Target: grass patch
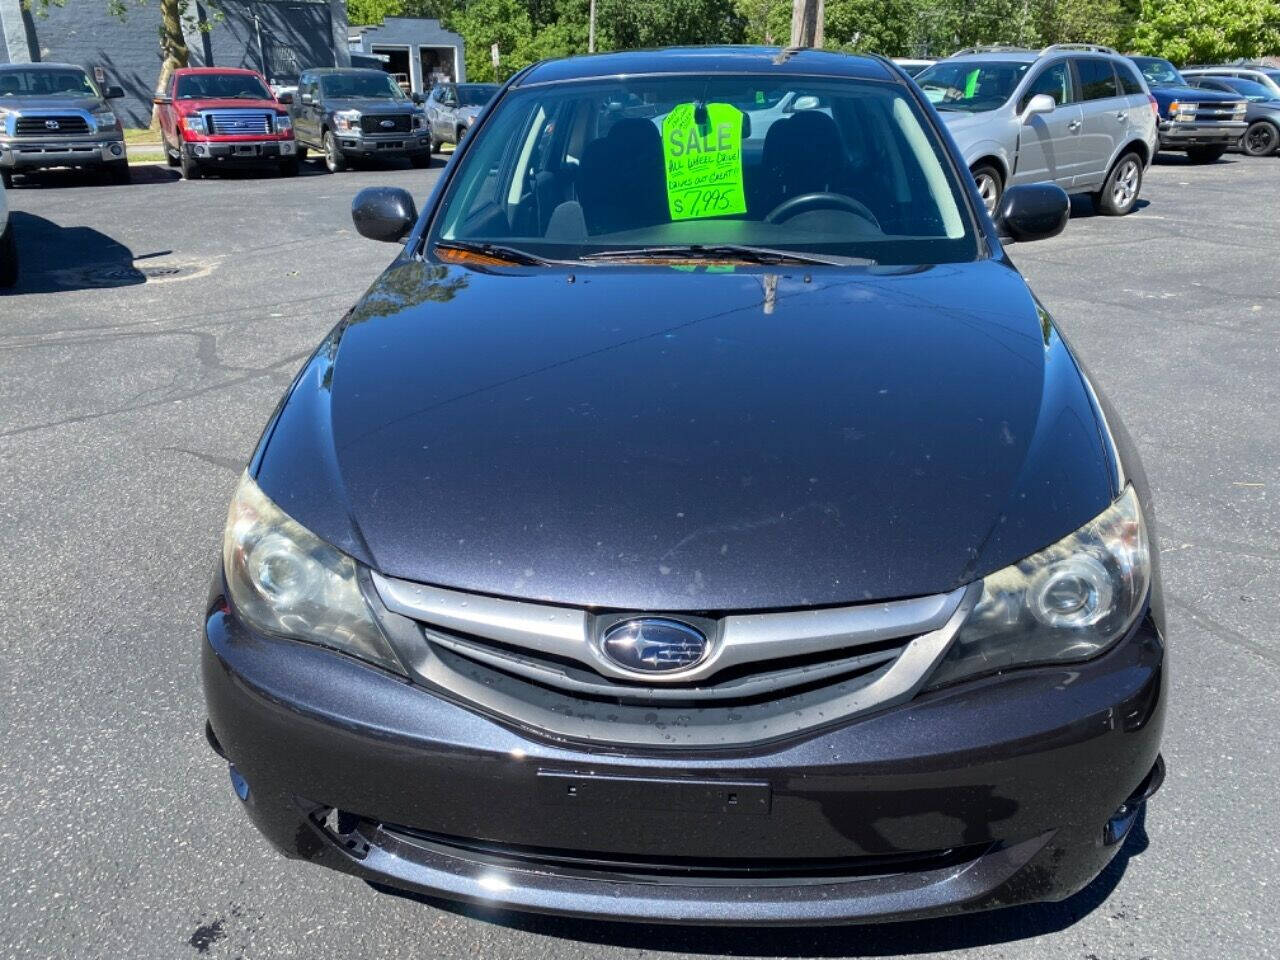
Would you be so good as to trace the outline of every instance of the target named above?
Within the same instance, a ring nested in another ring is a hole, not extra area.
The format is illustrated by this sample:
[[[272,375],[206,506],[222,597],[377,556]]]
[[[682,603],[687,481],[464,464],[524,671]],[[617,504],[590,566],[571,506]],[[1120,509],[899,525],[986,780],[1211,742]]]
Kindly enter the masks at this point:
[[[159,130],[153,131],[147,128],[124,128],[124,137],[126,144],[143,143],[158,143],[161,139]]]

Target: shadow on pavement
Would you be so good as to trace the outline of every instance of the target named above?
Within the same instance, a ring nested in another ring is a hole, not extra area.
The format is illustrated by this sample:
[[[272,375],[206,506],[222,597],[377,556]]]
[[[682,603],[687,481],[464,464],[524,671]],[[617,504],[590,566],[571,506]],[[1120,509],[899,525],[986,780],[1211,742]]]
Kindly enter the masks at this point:
[[[990,946],[1065,930],[1104,904],[1124,876],[1129,860],[1148,849],[1144,807],[1115,859],[1088,887],[1062,902],[1038,904],[948,918],[868,925],[850,925],[838,927],[756,928],[690,927],[610,922],[492,911],[480,907],[416,895],[376,885],[381,892],[424,903],[445,911],[521,931],[607,947],[738,957],[767,956],[805,958],[880,957]]]
[[[125,245],[90,227],[64,227],[47,219],[23,211],[12,211],[11,222],[18,248],[19,264],[19,283],[9,292],[13,294],[53,293],[82,289],[122,287],[146,283],[151,276],[144,262],[149,258],[165,256],[173,251],[166,250],[137,256]]]
[[[26,189],[61,189],[71,187],[99,187],[103,189],[127,190],[133,187],[172,182],[179,179],[179,173],[160,163],[152,164],[135,164],[131,166],[132,184],[110,184],[100,172],[90,169],[58,168],[34,170],[29,172],[16,174],[12,190],[18,191]]]

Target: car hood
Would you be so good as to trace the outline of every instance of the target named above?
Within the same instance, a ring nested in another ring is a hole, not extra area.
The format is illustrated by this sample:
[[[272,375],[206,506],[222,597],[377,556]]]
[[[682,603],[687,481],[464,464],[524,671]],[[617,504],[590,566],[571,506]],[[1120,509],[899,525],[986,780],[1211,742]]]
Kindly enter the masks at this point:
[[[203,99],[187,99],[175,101],[179,111],[184,114],[190,114],[205,110],[224,109],[259,110],[280,113],[287,113],[287,107],[275,100],[238,98],[207,98]]]
[[[1176,100],[1191,102],[1207,102],[1240,101],[1245,99],[1243,95],[1237,94],[1229,94],[1224,92],[1178,84],[1150,86],[1151,91],[1161,102]]]
[[[638,610],[725,610],[847,603],[944,592],[1055,541],[1100,512],[1115,494],[1098,422],[1077,364],[1014,268],[994,261],[879,272],[710,272],[633,268],[478,272],[403,259],[386,272],[304,369],[254,458],[257,479],[269,497],[317,534],[384,574],[460,589],[561,603]]]
[[[15,97],[5,97],[0,104],[4,109],[21,111],[26,110],[80,110],[92,112],[103,108],[104,102],[94,97],[44,96],[19,96]]]
[[[994,111],[984,111],[973,113],[967,111],[947,110],[939,110],[938,114],[953,133],[983,126],[990,123]]]
[[[328,111],[349,110],[357,110],[362,113],[379,114],[401,114],[414,112],[417,106],[407,100],[399,101],[383,98],[343,98],[324,101]]]

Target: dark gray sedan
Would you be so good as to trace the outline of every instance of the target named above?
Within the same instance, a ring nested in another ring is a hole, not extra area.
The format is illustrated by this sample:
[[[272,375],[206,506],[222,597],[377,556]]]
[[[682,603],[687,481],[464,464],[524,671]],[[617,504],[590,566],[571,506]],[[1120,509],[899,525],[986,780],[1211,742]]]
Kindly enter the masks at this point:
[[[1260,157],[1274,155],[1280,147],[1280,100],[1270,88],[1251,80],[1239,78],[1203,75],[1188,79],[1189,85],[1205,89],[1240,94],[1246,97],[1246,120],[1248,126],[1238,145],[1247,155]]]

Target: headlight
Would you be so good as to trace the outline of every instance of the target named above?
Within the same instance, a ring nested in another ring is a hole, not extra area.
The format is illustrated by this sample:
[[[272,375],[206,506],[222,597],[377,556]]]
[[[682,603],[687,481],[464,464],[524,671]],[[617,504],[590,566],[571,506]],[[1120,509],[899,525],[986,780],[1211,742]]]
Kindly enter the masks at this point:
[[[278,114],[275,119],[275,131],[278,133],[290,133],[293,131],[291,117],[287,114]]]
[[[412,128],[416,130],[424,128],[425,118],[422,114],[414,114],[412,117]]]
[[[93,114],[96,126],[100,129],[116,127],[117,121],[116,115],[110,111],[101,111]]]
[[[183,125],[187,130],[200,135],[205,135],[207,132],[203,115],[196,113],[183,116],[182,121]]]
[[[1143,609],[1150,582],[1150,550],[1142,512],[1131,485],[1108,509],[1080,529],[1044,550],[984,578],[980,599],[961,627],[949,651],[929,681],[934,687],[972,676],[1030,664],[1079,661],[1094,657],[1123,636]]]
[[[346,110],[333,113],[335,129],[341,132],[350,132],[356,129],[360,120],[360,112],[356,110]]]
[[[246,473],[233,496],[224,537],[223,558],[229,597],[238,615],[257,630],[320,644],[403,674],[403,669],[373,618],[359,587],[355,561],[315,536],[279,509]]]

